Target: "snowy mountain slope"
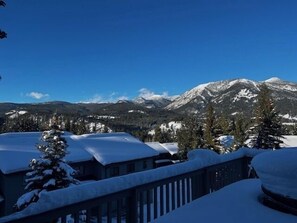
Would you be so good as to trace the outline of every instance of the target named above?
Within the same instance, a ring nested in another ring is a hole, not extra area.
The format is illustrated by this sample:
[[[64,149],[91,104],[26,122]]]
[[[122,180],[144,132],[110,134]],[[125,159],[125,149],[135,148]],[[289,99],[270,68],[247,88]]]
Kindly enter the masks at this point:
[[[277,108],[281,111],[282,114],[286,114],[297,113],[297,83],[284,81],[274,77],[262,82],[258,82],[246,79],[238,79],[218,81],[199,85],[181,95],[165,108],[168,110],[174,110],[183,113],[189,113],[204,114],[206,106],[210,101],[214,106],[221,113],[229,114],[241,112],[250,114],[252,110],[253,105],[256,101],[256,97],[259,91],[259,85],[265,83],[272,91],[272,95],[276,103]]]
[[[171,103],[173,101],[169,98],[160,96],[157,96],[148,98],[143,97],[139,97],[132,101],[136,104],[138,104],[143,106],[147,108],[161,108],[165,107]]]

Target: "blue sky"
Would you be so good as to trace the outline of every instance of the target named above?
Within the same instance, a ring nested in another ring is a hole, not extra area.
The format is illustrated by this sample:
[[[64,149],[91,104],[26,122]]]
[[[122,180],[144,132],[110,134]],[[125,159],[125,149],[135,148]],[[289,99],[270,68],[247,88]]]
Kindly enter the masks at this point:
[[[38,102],[60,100],[72,102],[91,101],[115,101],[119,99],[132,99],[140,95],[161,94],[168,95],[178,95],[202,83],[224,79],[243,78],[262,80],[275,76],[285,80],[297,82],[297,1],[291,0],[171,0],[84,0],[7,0],[6,8],[0,7],[0,28],[8,32],[8,38],[0,41],[0,98],[0,102]]]

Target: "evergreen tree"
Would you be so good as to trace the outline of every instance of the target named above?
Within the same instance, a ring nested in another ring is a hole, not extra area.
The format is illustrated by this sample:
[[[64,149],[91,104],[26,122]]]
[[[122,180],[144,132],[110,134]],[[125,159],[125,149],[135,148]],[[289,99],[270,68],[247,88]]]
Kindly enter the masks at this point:
[[[229,121],[226,116],[227,115],[222,114],[224,115],[221,115],[218,119],[217,128],[216,126],[217,131],[216,134],[228,135],[230,132],[230,126]]]
[[[196,117],[189,117],[183,121],[181,129],[177,131],[177,139],[179,151],[179,156],[181,160],[183,160],[187,159],[187,153],[191,150],[198,148],[202,148],[204,144],[203,135],[203,130]]]
[[[245,141],[246,141],[248,137],[247,136],[247,128],[248,124],[247,123],[244,119],[242,115],[238,115],[236,118],[235,123],[235,128],[233,132],[234,136],[234,140],[233,147],[235,149],[237,149],[241,147],[245,146]]]
[[[293,129],[293,135],[297,135],[297,123],[295,123]]]
[[[65,188],[72,184],[77,184],[78,182],[73,176],[75,175],[76,171],[69,166],[64,159],[64,158],[67,153],[66,147],[68,146],[65,138],[61,137],[62,133],[55,124],[50,131],[44,131],[42,135],[42,139],[43,143],[37,145],[37,149],[42,153],[39,159],[32,159],[29,165],[32,170],[26,174],[26,180],[25,180],[27,184],[25,188],[27,192],[19,198],[15,206],[17,210],[21,210],[25,208],[30,204],[37,201],[40,195],[43,191],[50,191],[58,189]]]
[[[280,143],[282,142],[281,137],[282,139],[282,127],[279,115],[275,108],[274,103],[271,96],[271,92],[265,84],[261,84],[259,93],[257,97],[257,102],[255,110],[256,118],[256,123],[253,128],[255,131],[255,135],[251,141],[253,148],[262,148],[266,149],[271,148],[276,149],[280,148]]]
[[[215,151],[215,152],[220,153],[220,148],[219,143],[217,140],[217,139],[221,132],[221,130],[218,126],[216,122],[216,118],[215,116],[214,109],[211,103],[210,102],[207,108],[205,123],[204,130],[204,137],[205,147]]]
[[[172,142],[171,132],[169,131],[163,130],[159,127],[161,126],[157,126],[155,129],[154,141],[162,143],[171,142]]]
[[[7,36],[6,32],[5,32],[0,29],[0,39],[8,38],[7,37]],[[2,0],[0,0],[0,8],[1,6],[4,7],[6,6],[6,3]]]

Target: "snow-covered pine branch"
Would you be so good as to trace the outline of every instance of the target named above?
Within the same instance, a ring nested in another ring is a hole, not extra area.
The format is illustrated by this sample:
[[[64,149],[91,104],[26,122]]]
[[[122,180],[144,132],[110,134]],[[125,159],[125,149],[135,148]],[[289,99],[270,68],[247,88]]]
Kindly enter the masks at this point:
[[[63,132],[54,127],[50,131],[43,131],[41,139],[42,142],[36,146],[41,153],[40,158],[34,159],[31,160],[29,166],[32,170],[26,174],[26,185],[25,189],[27,192],[19,198],[15,206],[17,210],[21,210],[25,208],[30,204],[37,201],[39,197],[42,192],[50,191],[58,189],[65,188],[71,185],[80,183],[74,177],[76,171],[66,163],[65,159],[64,159],[67,153],[67,148],[68,146],[66,140],[62,136]]]

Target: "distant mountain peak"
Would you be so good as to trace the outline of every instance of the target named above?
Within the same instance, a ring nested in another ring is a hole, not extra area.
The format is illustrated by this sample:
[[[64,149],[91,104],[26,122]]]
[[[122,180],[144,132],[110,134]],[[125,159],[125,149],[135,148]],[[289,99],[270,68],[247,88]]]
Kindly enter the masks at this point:
[[[270,78],[264,81],[266,83],[277,83],[284,82],[284,81],[277,77],[274,77]]]
[[[154,95],[150,97],[138,97],[132,101],[135,102],[133,103],[139,104],[146,107],[147,108],[162,108],[166,106],[172,102],[168,97],[163,97],[160,95]]]
[[[259,85],[263,83],[267,84],[268,88],[272,90],[274,99],[280,103],[282,101],[289,100],[293,103],[297,103],[297,84],[292,82],[282,80],[276,77],[273,77],[267,80],[259,82],[242,78],[205,83],[199,85],[181,95],[165,108],[169,110],[176,110],[180,112],[202,114],[209,102],[212,102],[219,111],[223,113],[231,114],[234,112],[242,112],[251,111],[257,95],[259,91]]]

